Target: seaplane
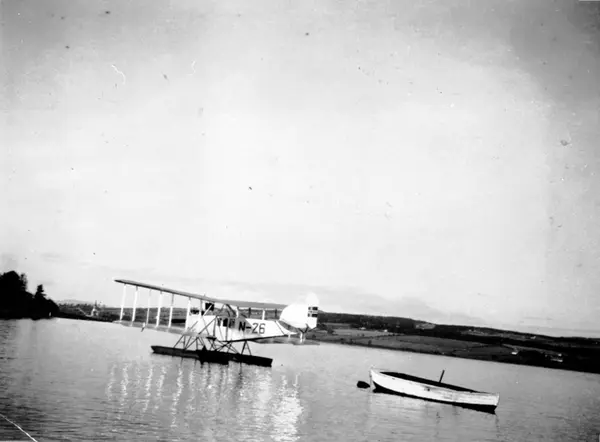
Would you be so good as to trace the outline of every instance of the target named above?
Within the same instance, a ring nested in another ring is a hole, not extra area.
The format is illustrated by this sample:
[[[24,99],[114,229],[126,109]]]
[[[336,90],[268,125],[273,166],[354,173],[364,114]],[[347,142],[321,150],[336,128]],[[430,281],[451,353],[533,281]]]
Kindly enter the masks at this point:
[[[173,347],[151,346],[154,353],[159,354],[198,359],[202,362],[210,362],[227,364],[231,361],[260,366],[270,367],[273,359],[251,354],[250,343],[279,343],[304,344],[306,333],[317,326],[318,314],[318,298],[313,294],[309,294],[304,303],[284,304],[229,300],[216,298],[125,279],[115,279],[115,282],[124,285],[119,320],[114,322],[127,326],[133,326],[178,334],[179,338]],[[184,327],[174,325],[173,312],[175,296],[187,298],[187,306]],[[138,297],[140,289],[148,289],[148,304],[145,321],[136,321]],[[134,299],[130,320],[125,320],[125,305],[128,287],[134,288]],[[168,319],[160,320],[164,294],[171,296]],[[150,318],[150,301],[153,291],[160,294],[155,318]]]

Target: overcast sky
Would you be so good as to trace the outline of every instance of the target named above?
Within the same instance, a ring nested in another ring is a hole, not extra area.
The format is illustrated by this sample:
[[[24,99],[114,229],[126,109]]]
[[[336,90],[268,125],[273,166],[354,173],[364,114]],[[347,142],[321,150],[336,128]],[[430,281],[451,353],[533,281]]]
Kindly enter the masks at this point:
[[[222,297],[287,302],[314,290],[324,310],[401,315],[427,320],[520,328],[545,327],[600,333],[600,151],[600,48],[598,3],[567,1],[301,1],[139,1],[4,0],[1,4],[1,121],[0,269],[27,273],[32,285],[43,283],[52,298],[94,300],[119,305],[122,291],[113,278],[129,278]]]

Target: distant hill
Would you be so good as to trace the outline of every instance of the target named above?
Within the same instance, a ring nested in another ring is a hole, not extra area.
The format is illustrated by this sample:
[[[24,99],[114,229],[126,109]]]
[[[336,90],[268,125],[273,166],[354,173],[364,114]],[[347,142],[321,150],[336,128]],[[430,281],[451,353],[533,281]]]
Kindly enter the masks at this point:
[[[514,339],[516,341],[536,339],[542,342],[549,340],[568,342],[576,342],[581,344],[594,343],[600,343],[600,339],[591,337],[570,336],[566,337],[554,337],[538,333],[531,333],[477,326],[440,324],[403,317],[366,315],[358,314],[334,313],[319,311],[319,328],[326,329],[325,323],[330,324],[340,323],[347,324],[351,327],[375,330],[386,330],[391,333],[405,333],[452,338],[461,340],[465,339],[481,341]]]

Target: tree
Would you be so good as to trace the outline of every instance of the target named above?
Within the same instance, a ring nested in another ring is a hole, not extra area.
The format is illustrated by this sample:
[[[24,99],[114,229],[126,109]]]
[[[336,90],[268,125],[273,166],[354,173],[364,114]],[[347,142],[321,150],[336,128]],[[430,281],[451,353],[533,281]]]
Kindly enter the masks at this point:
[[[23,286],[21,277],[14,271],[9,272],[5,273],[0,276],[0,287],[3,292],[12,293],[16,293],[24,290],[22,288]]]
[[[28,279],[26,274],[24,273],[23,272],[20,276],[21,287],[23,291],[27,291],[28,287]]]
[[[27,280],[24,274],[20,275],[14,271],[10,271],[0,275],[0,308],[3,312],[3,317],[22,317],[27,310],[32,299],[32,295],[23,289],[23,276]]]
[[[46,295],[42,284],[40,284],[39,286],[38,284],[36,291],[35,296],[34,296],[36,300],[40,300],[45,299]]]
[[[43,285],[38,285],[34,296],[26,290],[28,283],[27,277],[25,273],[19,274],[13,270],[8,272],[0,274],[0,317],[5,318],[44,318],[57,315],[60,311],[57,305],[46,295]]]

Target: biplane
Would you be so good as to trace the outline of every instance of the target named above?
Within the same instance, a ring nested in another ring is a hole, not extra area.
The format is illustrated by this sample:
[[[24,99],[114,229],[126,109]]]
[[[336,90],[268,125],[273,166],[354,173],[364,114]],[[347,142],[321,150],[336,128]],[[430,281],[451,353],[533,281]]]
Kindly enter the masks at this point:
[[[304,302],[289,305],[272,303],[242,301],[219,299],[207,296],[124,279],[118,279],[114,281],[123,285],[123,296],[118,323],[129,326],[134,326],[179,334],[179,338],[173,347],[151,346],[153,353],[198,359],[202,362],[211,362],[227,364],[231,361],[262,366],[271,366],[272,359],[251,354],[250,342],[262,343],[271,342],[298,344],[304,343],[306,333],[316,327],[318,318],[318,298],[313,294],[309,294]],[[187,298],[185,321],[182,327],[174,324],[173,312],[175,296]],[[147,289],[149,298],[145,321],[136,321],[137,305],[140,289]],[[135,289],[134,298],[130,321],[124,320],[126,298],[128,285]],[[150,319],[150,297],[153,291],[159,292],[159,300],[155,318]],[[171,295],[168,318],[161,318],[163,294]]]

